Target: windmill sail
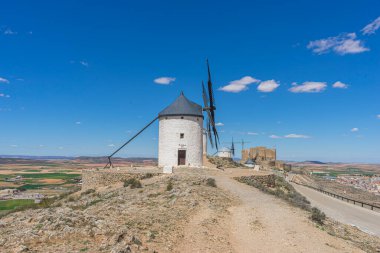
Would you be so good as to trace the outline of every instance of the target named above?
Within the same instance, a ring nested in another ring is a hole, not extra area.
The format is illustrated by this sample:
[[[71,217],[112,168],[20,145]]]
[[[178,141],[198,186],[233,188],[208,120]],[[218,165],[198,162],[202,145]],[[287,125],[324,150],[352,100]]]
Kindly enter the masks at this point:
[[[207,124],[206,126],[211,146],[214,147],[214,143],[216,148],[218,151],[219,137],[215,122],[215,110],[216,110],[211,78],[211,73],[208,60],[207,61],[208,80],[207,85],[207,92],[203,82],[202,83],[202,93],[204,104],[204,109],[202,110],[206,111],[207,115]]]
[[[235,155],[235,151],[233,139],[232,138],[231,151],[233,157]]]

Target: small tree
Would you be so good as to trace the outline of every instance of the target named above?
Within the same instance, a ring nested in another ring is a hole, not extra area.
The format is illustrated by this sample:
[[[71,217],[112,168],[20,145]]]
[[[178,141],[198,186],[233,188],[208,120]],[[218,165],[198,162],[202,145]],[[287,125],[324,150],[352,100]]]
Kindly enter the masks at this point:
[[[172,180],[169,180],[169,181],[166,188],[167,191],[171,191],[173,188]]]
[[[314,206],[311,210],[312,216],[311,214],[311,219],[315,222],[321,225],[323,225],[324,221],[325,221],[326,215],[321,211],[317,208],[315,207]]]
[[[142,188],[142,184],[141,183],[138,179],[134,178],[131,178],[125,181],[124,182],[124,187],[126,187],[130,186],[131,189],[138,188]]]
[[[216,182],[214,178],[207,178],[206,183],[207,186],[213,187],[217,187]]]

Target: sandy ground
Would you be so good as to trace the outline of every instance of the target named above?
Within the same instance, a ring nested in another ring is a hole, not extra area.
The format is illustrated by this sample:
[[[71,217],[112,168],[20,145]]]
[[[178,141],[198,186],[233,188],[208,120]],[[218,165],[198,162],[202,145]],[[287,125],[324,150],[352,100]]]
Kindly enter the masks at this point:
[[[336,220],[346,224],[353,225],[365,232],[379,236],[380,236],[380,213],[376,212],[351,204],[345,202],[329,196],[309,188],[296,184],[292,184],[295,189],[303,195],[310,201],[312,205],[317,207],[327,214],[326,215]]]
[[[233,171],[217,172],[212,173],[219,188],[233,194],[236,198],[237,204],[229,208],[225,215],[217,217],[209,210],[205,209],[194,216],[185,229],[186,233],[182,244],[179,245],[176,252],[364,252],[357,248],[350,242],[335,237],[330,235],[318,228],[308,218],[308,214],[304,211],[290,206],[285,202],[270,195],[263,193],[252,187],[238,182],[230,177],[241,173],[235,170]],[[209,223],[210,219],[214,219],[214,223]],[[243,174],[250,173],[244,170]]]

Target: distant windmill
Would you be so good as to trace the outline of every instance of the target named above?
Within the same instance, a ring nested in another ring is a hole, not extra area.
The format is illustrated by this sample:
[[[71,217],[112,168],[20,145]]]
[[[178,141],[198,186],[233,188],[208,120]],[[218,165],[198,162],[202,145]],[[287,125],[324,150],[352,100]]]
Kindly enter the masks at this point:
[[[113,167],[111,158],[144,131],[158,119],[159,123],[158,164],[160,167],[169,166],[178,166],[201,167],[203,164],[203,158],[207,152],[207,139],[210,141],[211,147],[215,147],[218,151],[219,138],[215,123],[215,101],[213,91],[209,64],[207,59],[207,69],[208,73],[207,92],[202,81],[202,94],[204,105],[203,107],[191,101],[181,92],[179,97],[170,105],[163,110],[150,122],[119,148],[107,157],[108,161],[104,168]],[[207,117],[206,126],[203,128],[203,111],[205,111]]]
[[[233,138],[232,139],[231,148],[232,156],[236,155],[235,154],[235,150]]]
[[[233,158],[235,154],[235,147],[233,137],[231,143],[227,142],[223,143],[226,144],[231,144],[230,148],[228,148],[230,151]]]
[[[251,142],[247,141],[244,141],[244,139],[242,139],[241,142],[236,142],[236,144],[241,144],[242,146],[242,150],[244,150],[244,144],[249,143]]]

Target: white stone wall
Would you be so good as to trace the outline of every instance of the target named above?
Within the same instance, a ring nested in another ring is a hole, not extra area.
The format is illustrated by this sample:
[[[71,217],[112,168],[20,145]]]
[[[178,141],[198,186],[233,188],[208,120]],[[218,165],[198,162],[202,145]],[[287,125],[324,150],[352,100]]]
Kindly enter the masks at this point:
[[[203,130],[203,155],[206,156],[207,156],[207,142],[208,144],[207,131],[205,130]]]
[[[186,150],[186,166],[195,167],[201,167],[203,162],[202,156],[203,150],[203,117],[185,116],[181,120],[181,116],[168,116],[159,118],[159,136],[158,159],[158,164],[160,167],[167,166],[171,166],[178,167],[178,150]],[[184,133],[184,139],[180,138],[180,133]]]
[[[232,155],[231,151],[227,151],[221,150],[223,151],[219,151],[217,154],[218,157],[228,158],[232,158]]]

